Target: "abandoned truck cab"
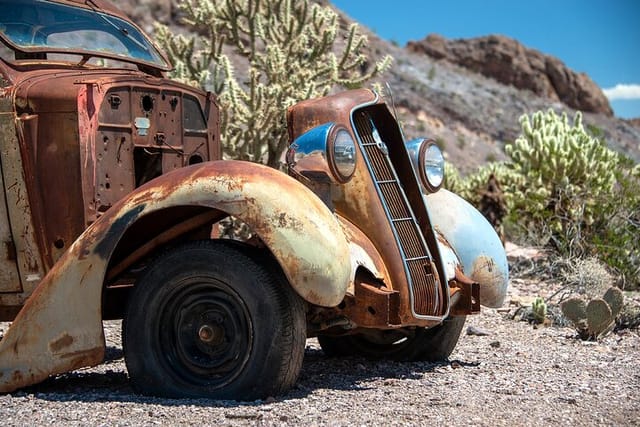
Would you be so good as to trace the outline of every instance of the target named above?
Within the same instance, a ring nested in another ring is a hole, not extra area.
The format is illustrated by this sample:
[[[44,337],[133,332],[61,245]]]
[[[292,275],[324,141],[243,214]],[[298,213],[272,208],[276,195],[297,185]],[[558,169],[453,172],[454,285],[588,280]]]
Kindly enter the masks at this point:
[[[461,198],[441,188],[444,176],[443,158],[438,146],[428,139],[405,141],[396,120],[377,93],[363,89],[301,102],[287,111],[291,145],[286,155],[288,174],[257,164],[221,159],[218,108],[214,95],[165,79],[170,66],[161,51],[126,17],[103,0],[0,0],[0,187],[5,196],[0,205],[0,320],[13,322],[0,341],[0,391],[9,392],[55,375],[103,362],[105,349],[103,319],[122,319],[123,354],[133,387],[142,393],[173,397],[201,397],[251,400],[281,393],[295,383],[302,364],[306,338],[316,336],[327,355],[352,355],[400,360],[435,360],[447,358],[454,348],[467,315],[478,312],[480,305],[501,306],[508,282],[506,258],[499,238],[483,217]],[[233,216],[248,226],[253,237],[243,242],[220,237],[219,222]]]

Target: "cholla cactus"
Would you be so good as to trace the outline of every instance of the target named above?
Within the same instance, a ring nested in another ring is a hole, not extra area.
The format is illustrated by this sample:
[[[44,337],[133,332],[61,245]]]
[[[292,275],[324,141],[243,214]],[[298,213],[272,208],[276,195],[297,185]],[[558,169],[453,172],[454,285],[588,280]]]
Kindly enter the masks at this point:
[[[456,174],[447,177],[445,184],[477,207],[481,206],[481,198],[489,176],[495,175],[503,190],[508,214],[505,226],[508,236],[538,246],[552,246],[561,256],[596,256],[614,268],[629,289],[640,286],[640,245],[636,244],[640,231],[640,166],[611,150],[583,128],[581,114],[577,113],[571,125],[566,114],[558,115],[550,110],[521,117],[522,134],[513,144],[505,147],[510,160],[503,163],[491,163],[463,180]]]
[[[389,67],[391,59],[388,55],[370,68],[363,51],[367,44],[366,36],[360,34],[357,24],[352,24],[345,32],[341,32],[337,14],[330,8],[305,0],[190,0],[179,4],[186,16],[185,21],[199,36],[189,38],[171,34],[166,27],[158,26],[156,36],[169,55],[175,66],[174,76],[183,81],[201,86],[218,94],[222,110],[222,134],[226,156],[247,160],[264,161],[271,166],[276,166],[288,142],[285,118],[286,108],[303,99],[326,95],[336,85],[355,88]],[[226,52],[230,49],[245,58],[248,71],[244,77],[238,77]],[[339,40],[344,43],[339,50],[335,48]]]
[[[596,339],[602,337],[612,330],[616,318],[620,313],[623,306],[624,298],[621,290],[616,287],[610,287],[605,293],[602,298],[596,298],[592,299],[587,302],[581,298],[577,297],[573,297],[562,302],[561,307],[562,312],[565,317],[574,323],[576,329],[582,339]]]
[[[539,324],[544,323],[547,313],[547,306],[545,300],[541,297],[537,297],[532,304],[532,316],[534,321]]]
[[[514,172],[524,178],[511,187],[512,218],[525,229],[545,230],[550,242],[563,252],[582,252],[582,236],[595,221],[599,204],[612,195],[616,181],[615,171],[620,157],[583,129],[581,113],[577,113],[571,125],[565,113],[560,116],[550,109],[547,113],[537,112],[530,119],[527,115],[521,118],[522,134],[513,144],[506,147],[507,154],[511,159],[510,166]]]
[[[609,149],[583,128],[581,113],[577,113],[572,125],[565,114],[559,116],[551,110],[545,113],[537,112],[530,118],[526,116],[521,117],[522,135],[511,145],[505,148],[511,160],[509,164],[514,173],[522,177],[521,181],[511,180],[506,192],[510,194],[510,222],[519,225],[522,230],[536,230],[540,245],[549,243],[564,254],[583,256],[595,253],[625,277],[630,287],[640,285],[640,248],[637,244],[637,237],[640,232],[640,198],[637,189],[640,184],[640,166]]]

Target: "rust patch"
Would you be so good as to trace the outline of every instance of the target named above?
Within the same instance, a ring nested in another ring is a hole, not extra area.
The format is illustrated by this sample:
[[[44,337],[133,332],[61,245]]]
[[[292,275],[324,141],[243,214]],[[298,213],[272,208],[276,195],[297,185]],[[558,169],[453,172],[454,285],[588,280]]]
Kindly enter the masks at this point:
[[[473,268],[472,276],[479,275],[480,277],[484,277],[488,274],[491,278],[494,276],[493,272],[495,268],[495,262],[492,258],[481,255],[476,260],[474,263]]]
[[[66,333],[65,332],[62,336],[53,341],[49,343],[49,348],[52,353],[58,353],[63,349],[72,345],[74,341],[73,337]]]
[[[61,358],[67,361],[68,370],[76,369],[81,367],[90,366],[100,362],[104,357],[104,349],[100,347],[90,349],[77,351],[62,355]]]
[[[484,255],[481,255],[474,261],[471,276],[472,277],[481,284],[484,283],[493,283],[496,278],[501,276],[500,270],[496,268],[496,264],[493,258]]]
[[[23,380],[23,376],[21,371],[17,370],[15,370],[12,375],[11,380],[11,382],[16,383],[21,383]]]
[[[480,295],[483,305],[490,307],[500,306],[506,294],[506,281],[503,273],[492,258],[485,255],[480,255],[474,262],[470,276],[472,279],[480,284]]]
[[[290,229],[300,233],[304,232],[304,224],[293,216],[289,215],[283,211],[282,213],[275,215],[274,222],[277,222],[280,228],[290,228]]]

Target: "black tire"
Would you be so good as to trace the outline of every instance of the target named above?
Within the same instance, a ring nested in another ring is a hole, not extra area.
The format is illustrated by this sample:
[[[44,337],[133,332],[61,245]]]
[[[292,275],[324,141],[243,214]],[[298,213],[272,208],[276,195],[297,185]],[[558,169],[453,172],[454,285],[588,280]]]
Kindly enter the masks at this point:
[[[446,361],[455,348],[465,322],[466,316],[446,318],[441,325],[427,329],[423,328],[395,330],[387,330],[373,331],[367,335],[359,334],[340,336],[319,335],[318,340],[325,354],[330,357],[357,356],[372,359],[388,359],[402,361]]]
[[[126,364],[133,388],[144,394],[176,398],[200,398],[253,400],[281,394],[295,383],[301,368],[306,338],[305,312],[302,300],[291,288],[279,270],[265,265],[264,260],[272,260],[236,243],[221,241],[199,241],[185,244],[166,253],[152,262],[133,290],[123,323],[123,344]]]

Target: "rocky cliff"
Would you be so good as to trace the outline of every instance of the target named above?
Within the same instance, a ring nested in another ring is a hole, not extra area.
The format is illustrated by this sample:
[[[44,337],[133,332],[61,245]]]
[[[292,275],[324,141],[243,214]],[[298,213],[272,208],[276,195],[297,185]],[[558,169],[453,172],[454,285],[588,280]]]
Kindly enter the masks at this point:
[[[409,42],[406,48],[413,52],[426,54],[437,60],[445,60],[517,88],[527,90],[554,101],[559,101],[574,109],[613,116],[613,112],[602,90],[584,73],[577,73],[570,69],[559,59],[524,46],[516,40],[501,35],[492,35],[477,38],[448,40],[437,34],[431,34],[423,40]]]

